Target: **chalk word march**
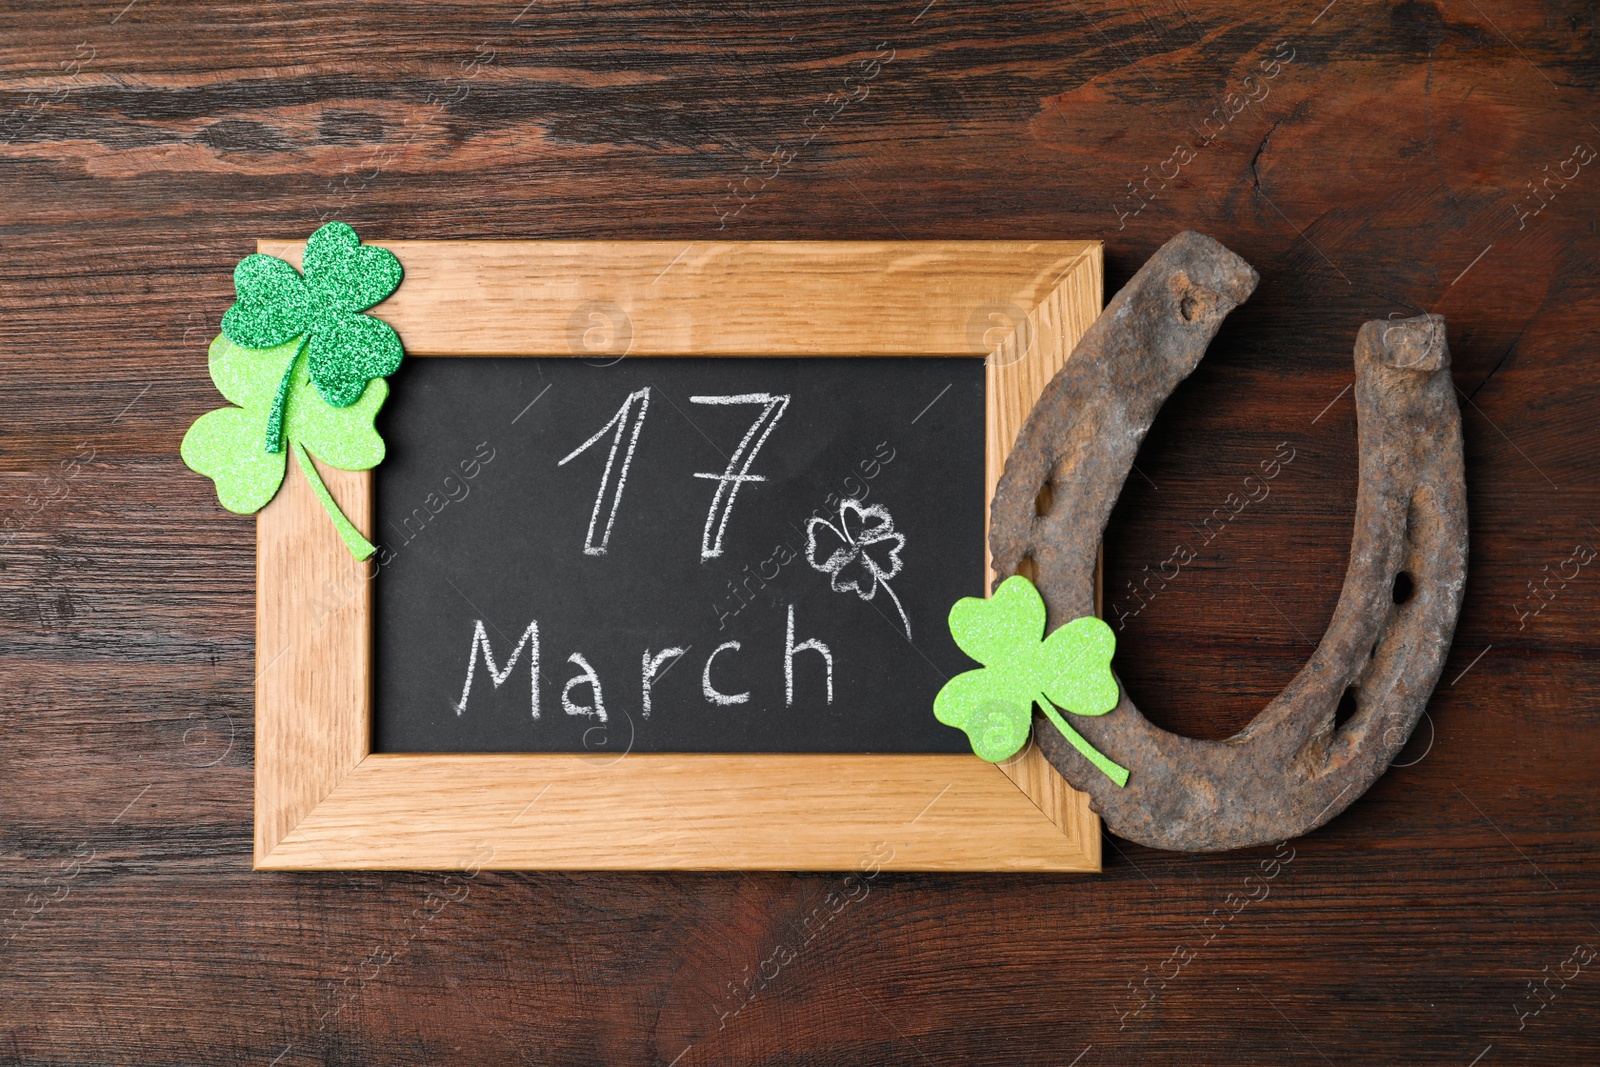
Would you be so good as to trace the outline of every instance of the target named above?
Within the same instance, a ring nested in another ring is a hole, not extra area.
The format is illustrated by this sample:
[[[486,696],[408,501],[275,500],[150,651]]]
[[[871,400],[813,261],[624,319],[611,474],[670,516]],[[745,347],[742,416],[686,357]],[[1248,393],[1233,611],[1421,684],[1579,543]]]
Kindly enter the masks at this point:
[[[496,690],[508,682],[526,650],[529,662],[531,719],[540,720],[542,652],[538,619],[532,619],[501,667],[497,662],[483,619],[475,620],[463,690],[454,708],[458,717],[466,711],[481,659]],[[577,669],[564,683],[559,701],[566,715],[589,717],[603,723],[609,721],[601,679],[582,652],[573,650],[564,661]],[[819,658],[826,704],[834,703],[833,654],[829,646],[815,637],[796,642],[795,607],[789,604],[782,657],[785,682],[785,707],[794,705],[796,690],[796,658],[800,652],[812,652]],[[654,651],[645,646],[641,656],[640,681],[642,714],[647,719],[651,716],[654,687],[672,664],[688,654],[689,648],[676,646]],[[750,692],[728,693],[718,688],[712,676],[719,657],[742,652],[740,640],[723,641],[706,656],[700,676],[702,695],[711,706],[727,706],[748,703]],[[574,689],[587,698],[587,704],[574,700]],[[588,687],[587,695],[579,687]]]

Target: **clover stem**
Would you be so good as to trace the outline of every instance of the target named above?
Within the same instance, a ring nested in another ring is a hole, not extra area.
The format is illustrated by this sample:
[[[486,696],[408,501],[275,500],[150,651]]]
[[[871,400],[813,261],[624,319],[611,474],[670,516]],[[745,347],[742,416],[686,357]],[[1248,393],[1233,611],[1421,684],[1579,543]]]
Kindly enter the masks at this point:
[[[306,334],[302,338],[293,358],[289,362],[278,385],[266,424],[265,443],[265,452],[273,454],[283,451],[283,425],[287,402],[293,378],[301,356],[306,350],[310,335]]]
[[[880,579],[879,586],[888,594],[898,611],[904,627],[905,636],[909,642],[911,639],[911,629],[908,617],[899,599],[887,582]]]
[[[375,552],[375,548],[354,526],[341,511],[320,477],[310,457],[302,444],[296,441],[291,444],[297,460],[305,475],[344,543],[358,561],[365,560]]]
[[[1125,787],[1129,776],[1128,770],[1105,757],[1074,729],[1063,720],[1050,701],[1041,694],[1034,698],[1045,714],[1069,742],[1086,758],[1116,783],[1120,787]]]

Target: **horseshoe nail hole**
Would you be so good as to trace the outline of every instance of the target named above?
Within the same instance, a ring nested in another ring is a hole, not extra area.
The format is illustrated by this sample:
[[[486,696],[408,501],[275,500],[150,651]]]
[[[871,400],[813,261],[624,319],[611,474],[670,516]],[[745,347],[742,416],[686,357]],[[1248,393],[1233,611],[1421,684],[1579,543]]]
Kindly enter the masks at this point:
[[[1032,556],[1023,556],[1016,568],[1016,573],[1026,578],[1036,585],[1038,578],[1038,565]]]
[[[1053,488],[1047,480],[1041,487],[1036,497],[1035,504],[1036,515],[1043,517],[1047,515],[1054,504]]]
[[[1334,729],[1337,730],[1345,725],[1355,714],[1358,709],[1357,696],[1357,688],[1352,686],[1345,689],[1335,710],[1334,719]]]
[[[1199,303],[1191,292],[1185,292],[1180,300],[1179,309],[1182,318],[1187,322],[1192,321],[1199,306]]]
[[[1392,590],[1392,599],[1396,605],[1407,603],[1412,597],[1415,591],[1415,583],[1409,572],[1401,571],[1395,577]]]

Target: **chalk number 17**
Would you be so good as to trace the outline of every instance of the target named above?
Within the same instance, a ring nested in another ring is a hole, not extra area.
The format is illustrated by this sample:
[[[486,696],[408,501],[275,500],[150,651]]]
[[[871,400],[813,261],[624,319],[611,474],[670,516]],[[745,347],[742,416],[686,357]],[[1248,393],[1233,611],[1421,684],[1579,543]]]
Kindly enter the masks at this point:
[[[700,556],[702,561],[721,556],[723,539],[739,489],[744,483],[765,481],[765,476],[749,473],[756,456],[787,409],[791,396],[765,393],[690,396],[691,403],[716,406],[761,405],[761,410],[749,427],[721,473],[696,472],[695,477],[717,482],[704,526]],[[605,555],[621,502],[629,470],[649,406],[651,391],[649,386],[631,393],[605,425],[556,464],[562,467],[610,434],[610,445],[585,540],[584,553],[590,555]],[[607,511],[603,529],[600,523],[601,510]]]

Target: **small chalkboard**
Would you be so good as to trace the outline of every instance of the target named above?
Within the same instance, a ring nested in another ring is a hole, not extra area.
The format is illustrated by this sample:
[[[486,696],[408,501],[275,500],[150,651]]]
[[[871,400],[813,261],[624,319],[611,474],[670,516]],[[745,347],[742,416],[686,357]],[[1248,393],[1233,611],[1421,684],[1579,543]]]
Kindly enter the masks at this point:
[[[1032,744],[998,766],[984,762],[931,711],[945,678],[974,668],[949,637],[949,607],[997,579],[985,549],[988,505],[1020,426],[1100,309],[1103,257],[1094,241],[384,241],[405,269],[399,289],[368,312],[396,330],[406,350],[377,420],[388,454],[372,471],[320,463],[318,480],[291,475],[257,517],[255,866],[266,869],[1100,870],[1098,818]],[[301,264],[300,243],[262,240],[257,251]],[[352,552],[363,537],[378,549],[364,560]]]
[[[837,358],[501,359],[411,360],[397,377],[380,425],[390,451],[376,478],[377,526],[375,752],[965,752],[967,738],[931,715],[932,699],[949,677],[972,666],[951,640],[946,618],[952,603],[983,591],[985,392],[981,358]]]

